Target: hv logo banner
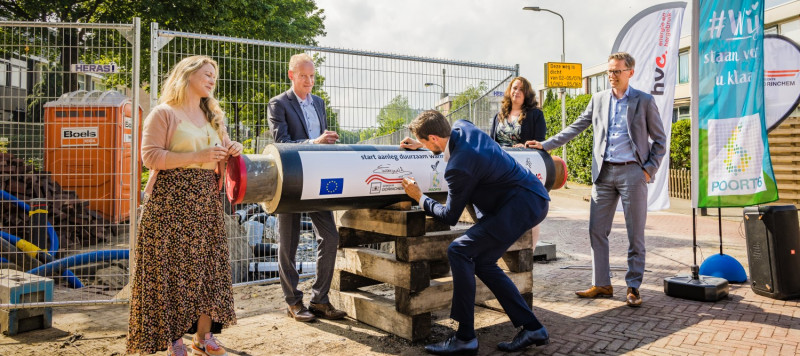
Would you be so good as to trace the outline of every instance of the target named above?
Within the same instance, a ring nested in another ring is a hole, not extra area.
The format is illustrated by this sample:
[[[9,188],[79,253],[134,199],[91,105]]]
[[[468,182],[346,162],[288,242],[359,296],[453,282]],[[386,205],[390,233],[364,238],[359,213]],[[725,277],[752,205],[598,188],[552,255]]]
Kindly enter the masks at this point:
[[[686,6],[686,2],[668,2],[645,9],[631,19],[620,32],[612,49],[612,53],[622,51],[630,53],[636,61],[635,74],[630,81],[631,86],[652,95],[657,105],[665,132],[671,132],[672,117],[678,61],[680,34],[684,11]],[[655,175],[653,184],[648,184],[648,211],[667,209],[670,205],[668,185],[669,181],[669,159],[664,159]],[[669,157],[670,138],[668,135],[666,144],[667,150],[666,156]],[[621,201],[616,211],[623,211]]]
[[[698,122],[698,207],[722,207],[754,205],[778,200],[778,196],[768,148],[765,120],[764,87],[764,42],[763,29],[764,7],[763,1],[741,0],[699,1],[698,71],[699,75]]]

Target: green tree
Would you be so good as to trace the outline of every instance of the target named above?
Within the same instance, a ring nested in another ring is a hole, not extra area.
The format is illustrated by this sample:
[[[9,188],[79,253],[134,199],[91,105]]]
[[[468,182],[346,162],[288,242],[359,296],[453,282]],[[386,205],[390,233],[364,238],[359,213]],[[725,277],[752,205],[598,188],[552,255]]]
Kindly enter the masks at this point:
[[[672,124],[670,148],[670,157],[671,161],[670,166],[671,169],[691,169],[691,120],[680,120]]]
[[[140,17],[142,25],[141,80],[147,83],[149,76],[149,23],[157,21],[162,29],[167,29],[311,45],[316,45],[315,37],[324,36],[323,10],[317,8],[313,0],[282,1],[278,0],[223,0],[211,2],[184,0],[161,1],[155,0],[0,0],[0,18],[8,20],[81,22],[86,23],[131,23],[134,17]],[[220,99],[226,112],[234,122],[263,120],[266,116],[262,105],[249,105],[240,103],[267,103],[270,94],[276,94],[288,87],[285,65],[290,56],[300,51],[292,50],[265,53],[263,49],[227,43],[211,48],[203,48],[204,53],[214,58],[226,58],[219,77],[235,78]],[[78,90],[77,74],[69,73],[70,65],[76,63],[107,63],[113,61],[120,64],[131,60],[121,58],[119,51],[86,47],[87,41],[98,41],[99,36],[116,37],[115,41],[124,41],[113,31],[99,31],[91,29],[58,28],[54,30],[23,32],[14,28],[0,28],[0,34],[9,41],[7,48],[20,53],[9,53],[18,56],[36,56],[47,59],[58,65],[54,70],[63,73],[63,79],[50,81],[64,86],[55,91],[60,93]],[[245,63],[254,58],[277,64],[262,71],[251,71]],[[130,75],[107,76],[107,86],[112,87],[118,85],[129,86]],[[198,53],[192,41],[184,41],[175,51],[181,53]],[[160,61],[159,73],[165,73],[174,63]],[[113,47],[130,46],[126,43],[116,43]],[[249,85],[241,83],[265,83],[262,85]],[[42,92],[53,91],[43,87]]]
[[[378,136],[386,135],[392,133],[401,129],[415,117],[418,113],[418,111],[411,108],[406,97],[402,95],[397,95],[388,104],[381,108],[377,117],[378,128],[375,134]]]
[[[593,128],[590,126],[567,144],[567,160],[569,180],[584,184],[591,184],[591,172],[593,148]],[[544,106],[543,111],[547,124],[548,137],[558,134],[562,130],[561,121],[561,101],[548,96]],[[566,124],[569,125],[574,122],[577,118],[585,109],[592,95],[587,94],[574,97],[566,96]],[[561,149],[550,152],[554,155],[561,155]]]
[[[557,94],[556,93],[554,89],[548,89],[546,92],[546,96],[542,105],[542,106],[546,105],[550,102],[554,100],[558,100]]]
[[[27,110],[26,121],[39,122],[44,122],[44,104],[62,93],[58,91],[62,86],[62,76],[57,74],[59,70],[53,69],[54,65],[41,67],[43,75],[40,82],[35,83],[27,101]]]
[[[488,89],[487,82],[482,81],[476,85],[470,85],[463,91],[454,97],[451,106],[450,112],[454,112],[465,106],[468,106],[470,102],[472,102],[476,100],[486,93]]]
[[[340,137],[340,143],[345,144],[354,144],[358,143],[361,139],[360,138],[360,131],[358,130],[352,131],[354,130],[341,130],[337,131]]]
[[[368,128],[358,131],[359,135],[359,141],[362,141],[378,136],[378,129],[376,128]]]

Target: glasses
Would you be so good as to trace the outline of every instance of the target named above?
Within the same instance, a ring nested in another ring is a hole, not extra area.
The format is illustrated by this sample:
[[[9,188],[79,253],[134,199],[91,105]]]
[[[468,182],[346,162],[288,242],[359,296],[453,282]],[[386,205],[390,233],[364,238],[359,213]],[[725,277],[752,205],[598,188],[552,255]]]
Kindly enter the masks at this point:
[[[614,76],[618,76],[623,72],[631,70],[629,67],[628,69],[616,70],[608,70],[607,73],[609,76],[614,75]]]

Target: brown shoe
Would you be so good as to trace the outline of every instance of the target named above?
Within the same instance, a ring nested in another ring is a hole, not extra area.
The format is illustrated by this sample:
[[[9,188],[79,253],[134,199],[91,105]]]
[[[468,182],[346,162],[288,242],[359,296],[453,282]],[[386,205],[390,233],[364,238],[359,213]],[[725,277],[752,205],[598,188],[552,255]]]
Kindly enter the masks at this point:
[[[317,316],[321,318],[332,320],[341,319],[347,316],[346,312],[336,309],[331,303],[319,304],[314,303],[310,303],[309,308],[312,313]]]
[[[313,321],[317,318],[304,306],[302,301],[301,301],[294,305],[289,305],[287,308],[287,315],[293,318],[297,321],[305,322],[309,322]]]
[[[609,298],[613,296],[613,287],[610,285],[606,286],[593,286],[587,290],[581,291],[576,291],[575,293],[578,297],[583,298]]]
[[[626,302],[628,306],[633,307],[640,307],[642,303],[642,299],[639,292],[638,288],[627,287],[627,293]]]

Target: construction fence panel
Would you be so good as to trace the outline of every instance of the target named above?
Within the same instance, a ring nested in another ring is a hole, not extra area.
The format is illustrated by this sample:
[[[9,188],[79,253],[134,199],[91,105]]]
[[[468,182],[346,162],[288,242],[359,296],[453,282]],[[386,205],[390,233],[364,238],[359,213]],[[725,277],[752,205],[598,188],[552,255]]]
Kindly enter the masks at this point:
[[[244,144],[246,153],[260,153],[272,140],[267,115],[269,99],[288,90],[291,84],[287,76],[289,58],[294,54],[305,52],[314,58],[316,66],[316,82],[313,93],[325,101],[329,129],[338,132],[341,144],[396,144],[409,133],[404,127],[423,110],[438,109],[447,114],[453,103],[477,101],[475,117],[481,116],[481,128],[489,128],[484,122],[491,119],[489,112],[502,99],[487,94],[499,87],[504,90],[508,80],[517,73],[518,67],[465,62],[335,48],[328,48],[167,30],[151,24],[150,88],[155,88],[166,79],[170,69],[183,58],[194,55],[207,55],[219,63],[219,75],[215,95],[226,112],[231,139]],[[277,280],[277,239],[275,218],[264,212],[255,204],[228,207],[228,226],[234,284],[241,285]],[[313,275],[316,257],[316,240],[309,218],[304,215],[297,262],[302,274]],[[150,90],[150,106],[158,103],[158,90]]]
[[[0,21],[0,182],[0,310],[52,306],[118,303],[127,302],[126,297],[116,297],[129,280],[129,239],[135,226],[131,222],[139,191],[139,168],[133,152],[138,152],[138,95],[139,79],[140,31],[139,18],[128,24],[85,24]]]

